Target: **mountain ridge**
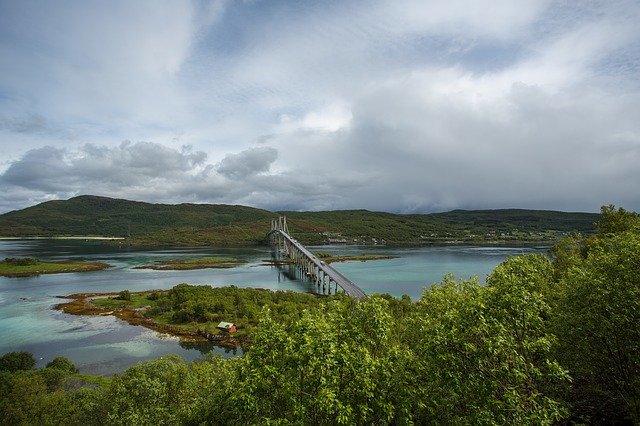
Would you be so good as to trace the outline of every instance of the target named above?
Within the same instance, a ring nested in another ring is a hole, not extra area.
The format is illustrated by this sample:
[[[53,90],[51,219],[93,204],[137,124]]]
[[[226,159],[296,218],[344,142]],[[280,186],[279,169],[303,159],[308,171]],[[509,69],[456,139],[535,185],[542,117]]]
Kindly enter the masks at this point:
[[[572,232],[592,233],[599,214],[591,213],[519,209],[468,210],[457,209],[449,212],[417,214],[398,214],[360,209],[313,212],[272,211],[240,205],[183,203],[177,204],[152,203],[90,195],[82,195],[65,200],[51,200],[23,209],[0,214],[0,236],[11,237],[95,236],[126,237],[132,245],[172,244],[177,245],[258,245],[266,243],[265,237],[269,229],[271,219],[283,214],[287,216],[292,234],[305,243],[322,244],[330,240],[361,244],[417,244],[467,242],[550,241]]]

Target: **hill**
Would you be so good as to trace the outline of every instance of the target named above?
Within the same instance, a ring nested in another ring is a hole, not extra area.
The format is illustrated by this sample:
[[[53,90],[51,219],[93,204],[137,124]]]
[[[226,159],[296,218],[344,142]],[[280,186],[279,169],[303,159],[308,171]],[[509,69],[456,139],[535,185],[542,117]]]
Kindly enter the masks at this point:
[[[478,210],[472,211],[458,210],[442,213],[402,215],[362,210],[315,212],[279,212],[288,218],[291,233],[299,236],[301,240],[311,240],[318,243],[319,233],[324,233],[319,240],[345,240],[350,243],[422,244],[429,243],[553,241],[564,235],[576,232],[590,234],[595,231],[594,223],[598,220],[600,214],[586,213],[572,213],[553,211],[510,209],[500,210]]]
[[[305,243],[320,244],[328,242],[379,244],[479,243],[537,241],[552,241],[565,234],[575,232],[589,234],[594,231],[594,222],[599,218],[598,214],[513,209],[503,210],[454,211],[443,213],[403,215],[363,210],[354,210],[315,212],[272,212],[260,209],[236,205],[188,204],[156,204],[86,195],[64,200],[52,201],[0,215],[0,236],[7,237],[99,236],[124,237],[133,245],[264,245],[271,220],[279,215],[287,215],[291,234]]]
[[[84,195],[65,200],[48,201],[28,208],[0,215],[0,235],[11,237],[40,236],[93,236],[130,237],[135,244],[194,244],[211,243],[225,245],[250,245],[262,243],[271,219],[277,215],[268,211],[244,206],[197,204],[155,204],[103,197]]]

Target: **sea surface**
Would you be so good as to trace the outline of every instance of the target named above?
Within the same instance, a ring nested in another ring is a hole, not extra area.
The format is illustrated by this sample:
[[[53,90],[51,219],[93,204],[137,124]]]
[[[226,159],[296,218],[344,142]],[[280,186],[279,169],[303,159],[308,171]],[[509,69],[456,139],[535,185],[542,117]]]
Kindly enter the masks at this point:
[[[170,288],[180,283],[266,288],[276,290],[316,292],[318,288],[306,279],[292,275],[290,270],[267,265],[262,261],[271,257],[269,248],[156,248],[147,250],[104,244],[98,241],[52,240],[0,240],[0,259],[8,257],[33,257],[43,260],[81,259],[108,263],[113,267],[102,271],[45,275],[23,278],[0,277],[0,354],[11,351],[28,351],[33,353],[41,367],[58,355],[66,356],[74,362],[81,372],[105,375],[117,373],[136,363],[171,353],[177,354],[190,361],[212,351],[226,357],[242,354],[242,350],[229,350],[210,344],[185,344],[172,337],[137,326],[132,326],[114,317],[72,316],[53,309],[55,305],[64,301],[60,296],[84,292],[116,292],[126,289],[133,291]],[[509,256],[532,252],[546,253],[547,247],[491,247],[457,246],[402,248],[375,246],[322,246],[309,249],[337,254],[389,254],[397,258],[373,261],[334,263],[334,267],[361,287],[367,294],[388,293],[397,296],[408,294],[414,301],[419,298],[423,290],[450,273],[459,279],[475,276],[482,282],[495,266]],[[162,271],[132,269],[162,259],[192,258],[205,256],[235,257],[247,261],[243,265],[228,269],[210,269],[183,271]]]

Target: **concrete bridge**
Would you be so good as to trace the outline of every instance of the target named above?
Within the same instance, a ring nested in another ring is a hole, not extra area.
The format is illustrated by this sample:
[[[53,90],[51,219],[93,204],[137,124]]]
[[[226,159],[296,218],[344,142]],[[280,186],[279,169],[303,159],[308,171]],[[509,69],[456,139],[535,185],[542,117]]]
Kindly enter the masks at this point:
[[[348,296],[358,299],[363,299],[367,296],[360,288],[343,275],[322,260],[318,258],[301,244],[289,235],[286,217],[281,217],[272,221],[271,230],[268,234],[272,248],[279,254],[286,257],[291,261],[313,280],[320,287],[331,294],[332,285],[335,285],[336,293],[339,286]]]

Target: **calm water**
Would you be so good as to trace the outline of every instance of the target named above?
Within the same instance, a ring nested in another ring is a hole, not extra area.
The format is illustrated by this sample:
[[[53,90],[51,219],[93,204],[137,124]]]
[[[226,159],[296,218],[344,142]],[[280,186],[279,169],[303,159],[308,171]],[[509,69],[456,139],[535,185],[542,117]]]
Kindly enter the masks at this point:
[[[276,290],[316,291],[315,285],[296,278],[274,267],[263,265],[262,260],[271,257],[268,248],[246,249],[207,248],[135,250],[108,246],[93,242],[36,240],[32,241],[0,241],[0,257],[34,257],[43,260],[80,259],[102,261],[114,266],[105,271],[47,275],[25,278],[0,278],[0,354],[10,351],[31,351],[41,367],[58,354],[70,358],[82,371],[97,374],[112,374],[138,362],[175,352],[190,361],[209,351],[215,351],[225,356],[233,356],[234,352],[206,344],[191,346],[179,343],[177,339],[136,326],[131,326],[114,317],[89,317],[67,315],[51,308],[62,301],[59,296],[81,292],[115,292],[125,289],[133,291],[170,288],[179,283],[204,284],[215,286],[261,287]],[[357,283],[367,293],[388,293],[398,296],[406,294],[417,300],[425,287],[440,281],[445,274],[452,273],[459,279],[477,275],[482,281],[495,266],[510,255],[532,252],[545,252],[546,248],[462,247],[388,248],[376,247],[332,247],[312,248],[337,254],[377,253],[395,255],[399,258],[378,261],[337,263],[332,266]],[[187,271],[167,271],[137,270],[132,268],[161,259],[188,258],[201,256],[229,256],[246,260],[247,264],[231,269],[211,269]]]

